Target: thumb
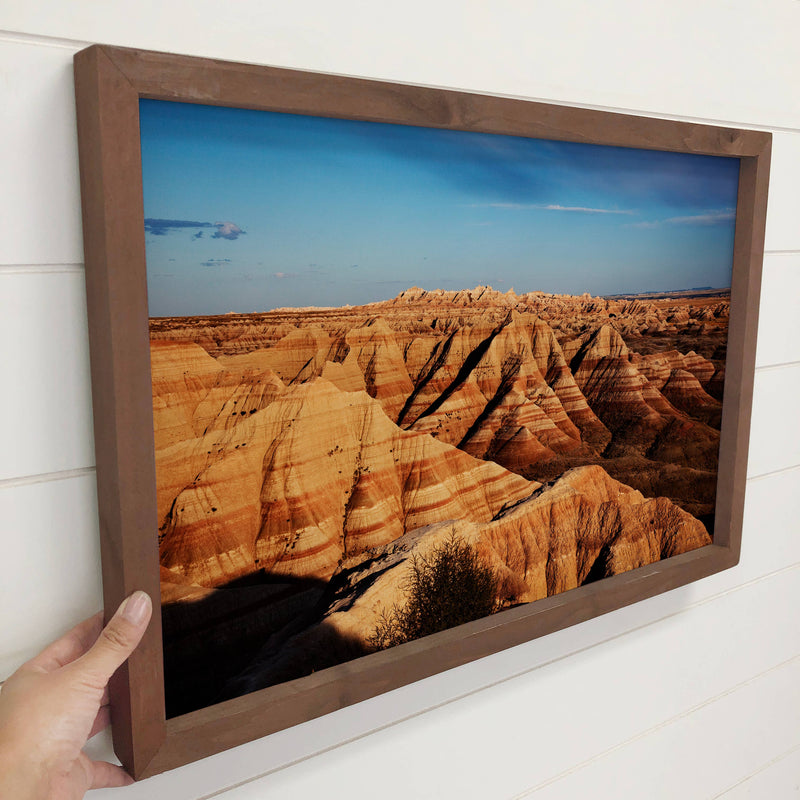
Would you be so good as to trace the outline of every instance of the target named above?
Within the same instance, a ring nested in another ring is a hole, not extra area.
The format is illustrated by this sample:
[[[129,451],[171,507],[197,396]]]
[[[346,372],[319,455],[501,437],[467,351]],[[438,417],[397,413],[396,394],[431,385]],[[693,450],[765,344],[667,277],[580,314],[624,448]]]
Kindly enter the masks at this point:
[[[128,597],[121,605],[103,630],[95,643],[76,663],[101,680],[104,685],[113,674],[130,655],[139,643],[146,629],[152,615],[152,603],[150,598],[144,591],[137,591]]]

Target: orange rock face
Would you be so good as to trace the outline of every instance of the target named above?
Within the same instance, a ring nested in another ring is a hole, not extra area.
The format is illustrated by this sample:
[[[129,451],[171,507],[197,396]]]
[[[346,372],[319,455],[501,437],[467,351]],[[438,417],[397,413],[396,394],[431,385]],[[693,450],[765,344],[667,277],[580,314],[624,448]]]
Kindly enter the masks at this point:
[[[600,466],[571,469],[552,485],[537,489],[532,495],[488,521],[478,523],[464,519],[429,525],[412,531],[390,544],[373,548],[345,564],[333,595],[314,623],[285,637],[269,640],[243,672],[230,680],[229,693],[240,694],[303,675],[329,665],[329,651],[345,641],[351,648],[369,652],[369,638],[387,609],[403,604],[413,559],[430,557],[435,548],[453,536],[475,548],[484,562],[496,571],[506,603],[527,602],[547,597],[637,566],[643,566],[711,543],[703,524],[664,498],[650,499],[610,478]]]
[[[715,466],[719,442],[718,433],[698,419],[688,416],[694,409],[704,419],[709,419],[706,409],[719,408],[718,402],[706,394],[692,373],[679,369],[671,369],[659,392],[657,377],[651,381],[633,365],[630,352],[620,334],[607,323],[591,336],[572,360],[576,381],[597,414],[614,433],[614,451],[656,455],[668,432],[670,446],[676,445],[675,452],[663,457],[656,456],[657,460],[685,463],[690,451],[693,462],[699,457],[704,465]],[[673,398],[677,400],[678,408],[669,401]]]
[[[479,460],[424,433],[399,429],[386,415],[379,403],[362,392],[345,393],[323,379],[314,379],[283,392],[265,410],[246,415],[223,435],[218,430],[199,438],[199,449],[213,447],[213,452],[188,485],[177,495],[164,523],[161,544],[161,564],[191,583],[213,587],[262,569],[270,573],[328,579],[342,560],[370,546],[388,543],[412,529],[447,519],[486,521],[537,486],[487,461]],[[186,461],[198,448],[197,442],[191,452],[181,454]]]
[[[695,373],[680,369],[673,369],[670,374],[662,389],[662,394],[675,406],[694,418],[704,421],[714,428],[720,428],[722,406],[721,402],[710,396],[703,388]]]
[[[358,327],[351,329],[344,338],[350,350],[349,354],[354,359],[364,377],[365,386],[369,395],[379,401],[385,412],[392,420],[396,420],[413,388],[403,357],[392,331],[382,318],[375,318]]]
[[[458,292],[407,290],[388,302],[336,309],[283,309],[263,314],[152,320],[151,339],[160,550],[168,675],[180,673],[180,664],[206,659],[211,666],[206,690],[226,673],[232,693],[323,666],[307,654],[327,647],[340,660],[363,653],[381,608],[399,601],[412,554],[426,552],[449,530],[474,546],[499,577],[507,602],[528,602],[711,543],[727,319],[726,297],[599,298],[505,292],[480,287]],[[224,668],[212,640],[242,656]],[[177,704],[180,714],[202,702],[194,694]]]

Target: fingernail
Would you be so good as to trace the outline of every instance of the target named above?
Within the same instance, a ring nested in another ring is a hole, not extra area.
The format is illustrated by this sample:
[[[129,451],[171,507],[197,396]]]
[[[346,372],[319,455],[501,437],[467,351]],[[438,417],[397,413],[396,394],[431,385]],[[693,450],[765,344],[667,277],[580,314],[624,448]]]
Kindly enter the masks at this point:
[[[136,591],[126,600],[122,609],[122,616],[134,625],[140,625],[144,620],[151,605],[150,597],[144,591]]]

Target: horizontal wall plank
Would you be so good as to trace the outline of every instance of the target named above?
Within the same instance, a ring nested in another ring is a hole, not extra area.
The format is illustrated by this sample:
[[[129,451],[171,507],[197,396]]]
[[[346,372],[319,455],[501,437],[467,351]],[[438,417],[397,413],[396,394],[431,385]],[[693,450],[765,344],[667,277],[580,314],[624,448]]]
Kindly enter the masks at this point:
[[[763,800],[768,797],[774,800],[784,800],[800,797],[800,747],[797,747],[766,765],[755,774],[718,796],[727,800]]]
[[[0,238],[3,242],[0,264],[81,263],[83,259],[75,110],[71,50],[4,41],[0,38],[0,105],[3,109],[4,124],[0,126],[0,172],[3,190],[0,194]]]
[[[773,137],[765,244],[766,250],[800,250],[800,227],[797,223],[799,206],[796,187],[800,184],[800,133],[785,133],[773,133]],[[797,68],[800,72],[800,57]]]
[[[226,793],[226,800],[253,800],[266,796],[315,799],[333,787],[347,787],[348,798],[372,798],[378,785],[385,800],[452,798],[482,800],[514,797],[682,713],[796,655],[800,634],[794,622],[794,598],[800,588],[800,570],[795,569],[719,598],[676,617],[604,644],[409,721]],[[736,734],[749,743],[747,728]],[[619,797],[650,796],[620,792]],[[673,762],[665,756],[665,769]]]
[[[82,245],[76,133],[72,75],[72,49],[64,47],[46,47],[36,43],[8,41],[0,37],[0,73],[9,78],[0,83],[0,100],[15,123],[0,128],[0,169],[7,190],[0,198],[0,232],[5,242],[0,264],[76,263],[82,261]],[[800,181],[800,134],[776,133],[774,139],[767,226],[767,248],[775,250],[800,249],[800,230],[796,224],[796,195],[794,189]],[[239,52],[227,56],[235,60],[244,60]],[[661,111],[673,110],[665,106]]]
[[[70,627],[102,607],[102,601],[95,475],[89,474],[81,477],[0,489],[0,517],[2,524],[3,577],[0,581],[0,629],[2,633],[2,649],[0,653],[0,680],[4,679],[21,664]]]
[[[599,799],[646,797],[650,800],[706,800],[717,796],[738,779],[744,779],[788,746],[800,745],[800,727],[796,724],[800,711],[800,655],[789,663],[774,669],[701,707],[625,745],[539,790],[522,793],[513,800],[572,800],[583,796]],[[789,793],[761,793],[758,798],[788,798]],[[637,769],[628,768],[633,762]]]
[[[666,617],[652,628],[672,630],[698,609],[690,607],[712,596],[734,591],[741,584],[800,561],[800,543],[794,522],[800,514],[800,470],[753,481],[748,485],[742,563],[734,569],[708,579],[459,668],[368,701],[149,780],[130,790],[132,800],[158,794],[179,800],[190,800],[283,766],[376,729],[518,675],[520,681],[536,683],[539,671],[551,663],[566,664],[597,647],[615,649],[614,639],[631,630],[632,649],[649,647],[649,629],[637,630]],[[559,697],[555,695],[530,714],[537,719],[561,713]],[[728,630],[734,615],[715,605],[717,623],[725,629],[726,646],[735,647]],[[417,730],[412,720],[410,728],[397,736],[414,741]],[[473,722],[478,725],[483,713],[476,709]],[[720,638],[707,631],[710,644]],[[472,699],[457,700],[470,709]],[[265,780],[262,791],[271,791],[271,783]],[[447,708],[429,713],[447,716]],[[626,665],[622,653],[618,659],[621,669]],[[590,665],[595,656],[587,655]]]
[[[800,395],[800,363],[787,366],[762,369],[757,371],[755,377],[748,466],[748,476],[756,476],[800,465],[800,416],[797,412],[796,398]]]
[[[783,254],[766,254],[764,262],[758,333],[756,362],[758,366],[766,366],[800,362],[800,312],[797,307],[800,297],[800,252]],[[800,232],[800,226],[794,225]]]
[[[94,463],[85,289],[82,270],[60,273],[0,273],[0,339],[4,344],[1,358],[4,390],[0,395],[0,417],[5,425],[3,447],[0,451],[0,480],[90,466]]]
[[[9,273],[0,271],[0,333],[15,346],[6,349],[3,357],[6,377],[14,391],[2,394],[0,411],[9,422],[9,443],[0,456],[0,479],[90,466],[94,464],[83,275],[78,271],[48,273],[33,270]],[[800,393],[800,366],[794,365],[760,371],[756,373],[749,475],[759,475],[800,464],[800,427],[792,399]],[[762,314],[761,331],[766,344],[760,345],[759,360],[768,360],[767,353],[775,353],[775,358],[797,358],[795,329],[799,324],[792,308],[793,294],[790,290],[798,281],[795,256],[772,256],[767,259],[765,277],[765,302],[771,303],[769,312]]]
[[[757,120],[775,126],[800,127],[800,109],[786,98],[785,81],[799,71],[793,34],[800,26],[800,6],[796,3],[768,0],[755,16],[748,7],[717,0],[697,4],[688,0],[626,5],[622,25],[620,15],[588,0],[571,0],[557,4],[527,4],[510,1],[461,5],[408,0],[400,9],[350,0],[332,6],[320,0],[298,4],[264,4],[255,0],[239,0],[222,16],[213,0],[174,0],[159,7],[158,24],[154,26],[151,7],[142,4],[121,15],[113,5],[93,5],[91,13],[78,13],[56,0],[48,0],[33,7],[18,2],[3,11],[6,30],[276,65],[546,99],[745,122]],[[187,25],[187,19],[210,21]],[[409,58],[409,43],[413,43],[413,58]]]

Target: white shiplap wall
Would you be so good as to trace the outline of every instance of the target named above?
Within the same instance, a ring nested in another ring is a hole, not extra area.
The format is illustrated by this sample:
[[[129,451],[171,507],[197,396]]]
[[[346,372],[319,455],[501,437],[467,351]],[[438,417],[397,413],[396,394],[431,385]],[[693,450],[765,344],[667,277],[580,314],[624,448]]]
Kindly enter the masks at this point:
[[[88,43],[99,42],[479,91],[775,131],[742,564],[733,570],[117,792],[96,792],[93,797],[253,800],[257,798],[474,798],[480,800],[603,798],[781,798],[800,796],[800,632],[794,612],[800,601],[800,424],[795,398],[800,394],[800,105],[800,4],[795,0],[701,0],[578,2],[407,0],[401,5],[351,0],[278,4],[261,0],[166,0],[129,4],[45,1],[0,4],[0,311],[1,369],[0,526],[4,567],[0,584],[0,680],[55,635],[100,606],[100,586],[71,55]],[[94,751],[108,753],[108,740],[99,736]]]

